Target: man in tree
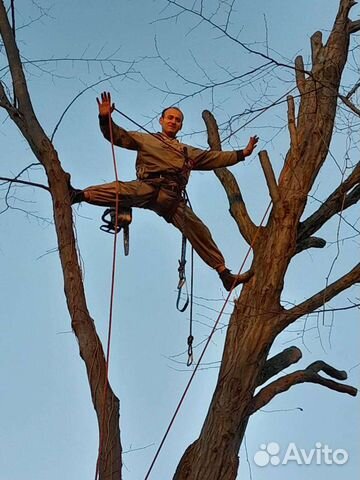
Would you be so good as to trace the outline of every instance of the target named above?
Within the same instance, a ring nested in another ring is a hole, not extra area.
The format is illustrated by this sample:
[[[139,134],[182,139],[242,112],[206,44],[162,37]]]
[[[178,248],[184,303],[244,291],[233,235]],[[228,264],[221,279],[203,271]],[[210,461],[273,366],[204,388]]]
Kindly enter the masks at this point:
[[[137,180],[126,182],[117,182],[89,187],[84,190],[73,192],[73,203],[84,201],[91,204],[107,207],[115,207],[117,200],[119,208],[137,207],[152,210],[179,229],[190,242],[203,261],[217,271],[225,289],[229,291],[236,286],[247,281],[251,275],[250,271],[240,275],[233,275],[225,265],[224,258],[212,238],[209,230],[187,205],[183,195],[191,170],[212,170],[217,168],[230,166],[242,161],[253,152],[258,140],[257,136],[251,137],[245,149],[236,151],[205,151],[179,142],[176,137],[183,125],[183,113],[176,107],[169,107],[164,110],[159,121],[163,131],[155,134],[127,131],[117,125],[111,120],[111,133],[109,118],[116,107],[111,102],[110,93],[104,92],[98,101],[100,128],[105,138],[115,144],[124,148],[137,151],[136,168]]]

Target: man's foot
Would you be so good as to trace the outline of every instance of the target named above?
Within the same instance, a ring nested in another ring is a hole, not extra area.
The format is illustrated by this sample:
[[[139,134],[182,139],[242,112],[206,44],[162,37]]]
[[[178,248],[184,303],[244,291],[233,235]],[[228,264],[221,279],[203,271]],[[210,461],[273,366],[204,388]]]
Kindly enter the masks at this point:
[[[75,189],[71,184],[71,178],[70,174],[66,172],[65,174],[70,195],[71,200],[71,204],[75,204],[84,201],[84,195],[83,191],[79,189]]]
[[[225,268],[223,271],[219,272],[218,273],[221,280],[225,289],[228,291],[230,291],[237,287],[240,284],[245,283],[252,277],[253,273],[251,270],[248,271],[242,274],[236,275],[238,274],[232,274],[229,269]]]

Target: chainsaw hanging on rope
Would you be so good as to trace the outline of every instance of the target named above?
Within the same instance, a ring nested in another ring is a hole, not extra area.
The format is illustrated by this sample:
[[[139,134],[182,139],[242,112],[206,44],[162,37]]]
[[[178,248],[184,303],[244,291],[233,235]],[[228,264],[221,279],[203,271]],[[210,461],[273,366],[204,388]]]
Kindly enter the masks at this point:
[[[112,207],[105,210],[101,218],[104,224],[100,226],[101,230],[107,233],[114,234],[118,234],[123,228],[124,252],[126,257],[129,253],[129,226],[132,221],[132,208],[121,208],[116,215],[116,209]]]

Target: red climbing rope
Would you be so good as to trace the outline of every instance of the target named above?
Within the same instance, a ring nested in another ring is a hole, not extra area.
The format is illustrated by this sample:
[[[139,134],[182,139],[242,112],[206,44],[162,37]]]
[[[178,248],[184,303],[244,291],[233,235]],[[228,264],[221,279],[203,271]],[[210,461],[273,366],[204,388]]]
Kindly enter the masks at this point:
[[[154,457],[144,479],[144,480],[148,479],[171,428],[180,409],[185,398],[196,373],[199,367],[207,349],[210,342],[217,328],[217,326],[228,302],[233,290],[235,285],[236,279],[234,279],[234,282],[227,296],[214,325],[207,340],[188,382],[177,406],[169,424],[162,439]],[[242,263],[239,270],[238,274],[239,276],[248,258],[258,236],[261,228],[264,222],[272,204],[272,202],[270,202],[263,216],[263,217],[254,237]]]
[[[112,268],[111,277],[110,299],[109,304],[109,310],[108,333],[107,338],[106,361],[106,371],[104,384],[103,403],[103,413],[101,421],[101,425],[98,456],[96,466],[95,480],[99,478],[100,459],[102,452],[102,448],[104,440],[102,437],[102,433],[105,425],[105,415],[108,385],[108,377],[110,358],[111,340],[113,317],[113,309],[115,286],[116,263],[118,224],[119,197],[118,186],[118,175],[112,129],[111,118],[111,113],[109,110],[109,122],[110,138],[112,155],[115,178],[117,187],[116,188],[115,213],[115,232],[113,246]]]

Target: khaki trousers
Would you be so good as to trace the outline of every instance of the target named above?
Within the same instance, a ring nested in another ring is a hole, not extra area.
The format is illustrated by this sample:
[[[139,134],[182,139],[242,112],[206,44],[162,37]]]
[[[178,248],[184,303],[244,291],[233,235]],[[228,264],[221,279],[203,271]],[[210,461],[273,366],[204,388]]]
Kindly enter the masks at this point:
[[[176,184],[172,183],[164,184],[161,178],[148,181],[138,180],[126,182],[115,182],[89,187],[84,190],[85,202],[104,207],[116,207],[116,196],[118,195],[119,207],[135,207],[153,210],[160,216],[180,230],[184,234],[200,257],[211,267],[217,270],[225,265],[224,258],[214,241],[209,230],[187,205],[178,192],[171,190],[176,188]]]

